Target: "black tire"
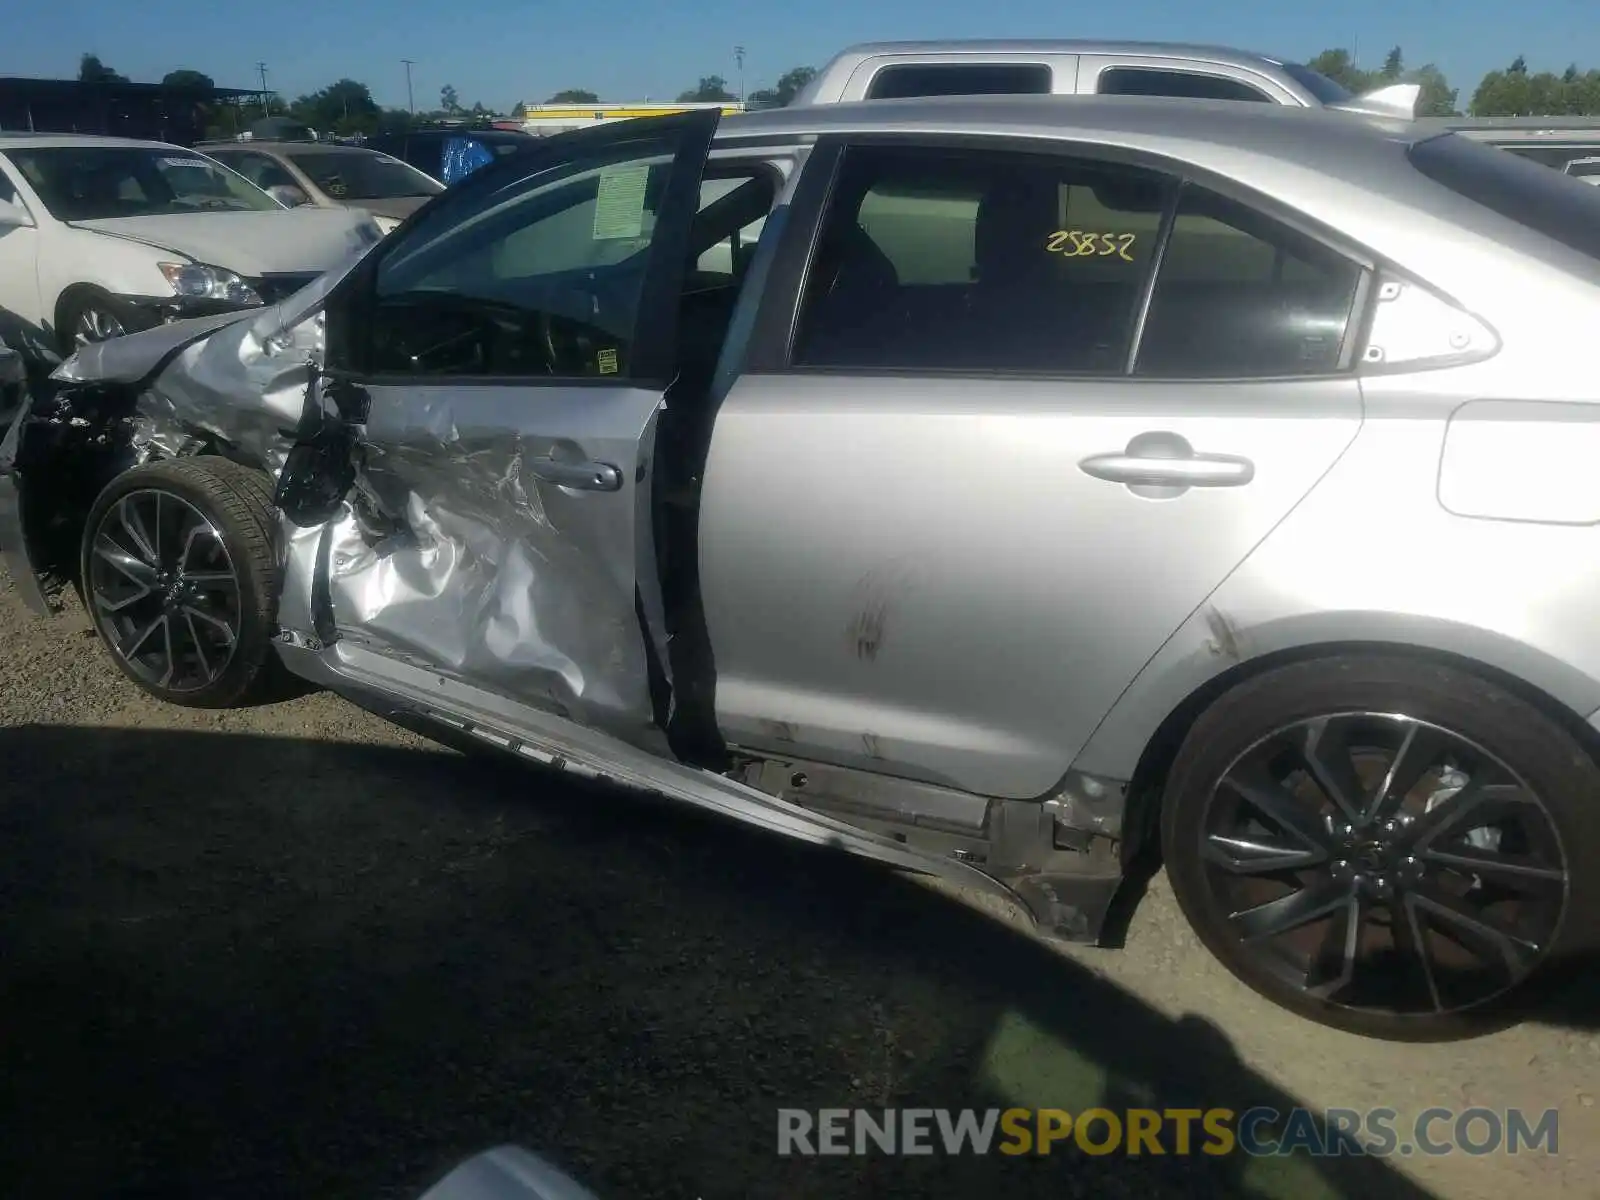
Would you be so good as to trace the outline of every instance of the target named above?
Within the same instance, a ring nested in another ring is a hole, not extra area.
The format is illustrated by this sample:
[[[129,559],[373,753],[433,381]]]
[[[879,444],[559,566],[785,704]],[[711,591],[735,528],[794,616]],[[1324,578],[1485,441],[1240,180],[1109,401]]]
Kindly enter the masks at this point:
[[[115,323],[123,333],[130,333],[150,327],[152,322],[148,315],[138,308],[99,289],[85,288],[75,292],[60,308],[60,318],[55,333],[57,348],[63,358],[70,356],[78,348],[77,335],[79,326],[87,314],[97,312]]]
[[[180,706],[211,709],[241,706],[274,697],[283,680],[272,641],[280,579],[271,483],[265,475],[220,457],[202,456],[151,463],[120,474],[100,493],[85,522],[80,562],[84,603],[98,634],[121,671],[152,696]],[[126,518],[128,513],[154,555],[142,552]],[[195,515],[209,527],[191,535]],[[146,628],[154,630],[138,646],[131,643]],[[232,585],[219,582],[224,572],[231,574]],[[180,546],[188,562],[173,558]]]
[[[1399,1041],[1442,1041],[1474,1036],[1519,1020],[1538,993],[1593,964],[1600,936],[1600,770],[1573,734],[1525,700],[1473,673],[1419,658],[1375,653],[1332,657],[1271,669],[1224,694],[1201,715],[1184,740],[1168,778],[1162,809],[1162,849],[1176,900],[1203,943],[1239,980],[1280,1005],[1315,1021],[1366,1036]],[[1362,765],[1387,728],[1411,729],[1418,763],[1439,745],[1452,778],[1424,772],[1408,790],[1367,782],[1390,770],[1381,760]],[[1279,774],[1273,763],[1332,762],[1342,754],[1358,777],[1318,786],[1316,767]],[[1281,785],[1264,800],[1296,799],[1288,822],[1267,820],[1256,786],[1264,777]],[[1327,902],[1326,926],[1286,924],[1289,898],[1265,891],[1280,885],[1295,889],[1295,920]],[[1387,821],[1347,821],[1339,814],[1353,807],[1370,814],[1383,794],[1400,796]],[[1287,855],[1318,861],[1276,871]],[[1336,806],[1335,792],[1358,796],[1356,805]],[[1315,719],[1334,717],[1312,743]],[[1326,824],[1328,840],[1320,850],[1310,848]],[[1515,929],[1514,943],[1496,940],[1505,927]],[[1462,966],[1463,945],[1481,961]]]

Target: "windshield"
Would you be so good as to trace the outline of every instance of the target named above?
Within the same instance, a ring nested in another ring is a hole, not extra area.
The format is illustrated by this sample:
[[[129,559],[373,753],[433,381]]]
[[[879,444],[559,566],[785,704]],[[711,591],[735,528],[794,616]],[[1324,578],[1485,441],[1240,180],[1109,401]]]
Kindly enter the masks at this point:
[[[207,158],[172,147],[108,146],[75,146],[12,150],[9,156],[52,216],[64,222],[220,210],[258,211],[281,210],[282,206],[248,181]]]
[[[1302,64],[1284,63],[1283,71],[1322,104],[1327,105],[1341,103],[1353,98],[1353,93],[1332,79]]]
[[[438,182],[401,160],[376,152],[352,149],[344,151],[309,151],[288,153],[286,157],[322,191],[334,200],[366,200],[435,195],[444,189]]]
[[[1413,145],[1407,153],[1412,166],[1433,181],[1580,254],[1600,260],[1600,191],[1549,167],[1454,134],[1446,134]]]
[[[1575,161],[1567,166],[1566,173],[1571,176],[1583,178],[1600,176],[1600,158]]]

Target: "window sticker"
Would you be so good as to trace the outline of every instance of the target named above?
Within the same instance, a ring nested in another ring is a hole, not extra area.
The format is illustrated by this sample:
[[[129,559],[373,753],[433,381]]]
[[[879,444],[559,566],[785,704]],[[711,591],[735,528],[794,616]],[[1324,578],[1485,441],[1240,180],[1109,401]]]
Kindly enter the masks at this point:
[[[205,160],[196,158],[164,157],[159,160],[160,166],[182,168],[195,168],[203,170],[208,170],[212,168],[212,164]]]
[[[644,224],[644,212],[650,169],[649,165],[627,165],[602,168],[599,179],[592,234],[593,240],[636,239],[642,236]]]
[[[1138,236],[1133,233],[1101,232],[1089,232],[1077,230],[1061,230],[1048,235],[1045,247],[1048,253],[1072,257],[1096,256],[1100,257],[1115,256],[1126,262],[1134,262],[1131,250]]]
[[[618,351],[613,348],[599,350],[597,357],[598,373],[603,375],[616,374],[618,370]]]

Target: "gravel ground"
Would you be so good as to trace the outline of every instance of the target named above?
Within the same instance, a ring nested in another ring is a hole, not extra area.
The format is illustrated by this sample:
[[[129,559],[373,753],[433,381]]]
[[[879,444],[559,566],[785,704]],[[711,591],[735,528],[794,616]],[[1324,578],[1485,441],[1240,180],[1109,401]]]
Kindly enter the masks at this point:
[[[519,766],[454,756],[323,694],[237,713],[196,713],[151,703],[109,667],[77,609],[49,623],[29,617],[1,576],[0,831],[12,861],[0,884],[0,1178],[15,1197],[413,1197],[462,1156],[507,1140],[546,1152],[607,1197],[1193,1196],[1486,1198],[1600,1195],[1600,1004],[1571,995],[1544,1020],[1462,1046],[1397,1048],[1326,1031],[1280,1013],[1235,984],[1198,949],[1158,878],[1136,915],[1125,950],[1049,949],[1018,934],[1013,917],[849,860]],[[778,1158],[776,1108],[1041,1105],[1079,1109],[1108,1106],[1388,1106],[1412,1115],[1432,1105],[1561,1108],[1559,1155],[1329,1160],[1054,1155],[1047,1158]]]

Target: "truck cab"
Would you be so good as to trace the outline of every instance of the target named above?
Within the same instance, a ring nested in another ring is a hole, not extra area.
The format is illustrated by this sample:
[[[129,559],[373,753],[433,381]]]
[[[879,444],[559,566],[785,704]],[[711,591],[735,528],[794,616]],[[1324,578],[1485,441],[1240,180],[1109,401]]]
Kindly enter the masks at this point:
[[[1311,107],[1343,103],[1354,99],[1341,85],[1301,64],[1232,48],[1185,44],[1042,39],[1009,41],[979,40],[864,43],[847,48],[832,59],[794,101],[798,105],[938,95],[1037,94],[1087,95],[1091,94],[1152,95],[1194,99],[1229,99]]]

